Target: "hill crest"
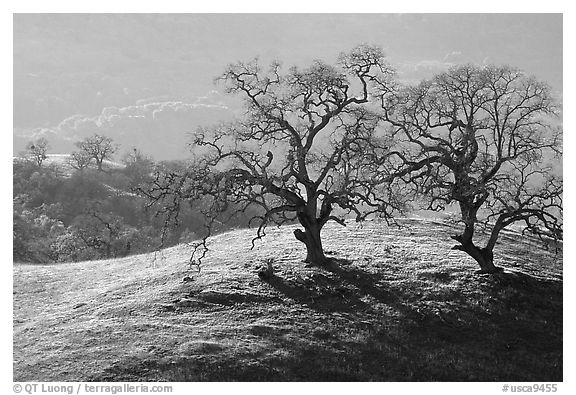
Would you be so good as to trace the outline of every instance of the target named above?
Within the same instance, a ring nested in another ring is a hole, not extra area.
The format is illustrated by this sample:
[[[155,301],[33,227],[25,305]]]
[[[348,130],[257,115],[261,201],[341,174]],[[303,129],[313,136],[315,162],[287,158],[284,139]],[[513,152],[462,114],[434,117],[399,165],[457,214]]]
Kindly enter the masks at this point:
[[[249,250],[254,230],[246,229],[224,233],[211,238],[210,250],[199,274],[186,269],[190,250],[184,245],[172,247],[155,256],[151,254],[113,260],[49,265],[15,265],[14,270],[14,377],[15,381],[46,380],[146,381],[247,380],[390,380],[394,381],[445,380],[516,381],[529,380],[558,381],[562,376],[562,257],[538,249],[531,241],[520,241],[514,231],[506,234],[498,252],[507,273],[495,276],[475,275],[476,265],[458,252],[449,250],[451,227],[442,222],[410,219],[402,221],[403,228],[388,227],[376,220],[344,227],[329,225],[325,230],[325,249],[334,259],[334,267],[324,269],[303,264],[304,251],[291,234],[292,226],[270,229],[265,239]],[[255,273],[270,258],[277,270],[274,279],[262,282]],[[193,281],[182,281],[186,275]]]

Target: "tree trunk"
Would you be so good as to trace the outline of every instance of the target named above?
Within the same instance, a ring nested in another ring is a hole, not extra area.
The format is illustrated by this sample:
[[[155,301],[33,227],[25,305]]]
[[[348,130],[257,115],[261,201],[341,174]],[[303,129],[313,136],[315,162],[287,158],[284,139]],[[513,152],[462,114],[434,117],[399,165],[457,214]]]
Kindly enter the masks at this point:
[[[106,258],[109,259],[112,257],[111,250],[111,243],[106,243]]]
[[[494,265],[493,260],[493,250],[486,248],[480,248],[469,242],[461,245],[455,246],[454,249],[460,250],[467,253],[470,256],[479,264],[480,268],[479,273],[494,273],[501,272],[503,269]]]
[[[294,233],[295,237],[306,245],[307,253],[306,257],[305,262],[312,264],[319,265],[324,265],[328,260],[324,253],[320,234],[321,228],[317,225],[313,225],[309,226],[305,226],[305,230],[304,232],[299,229],[295,230]]]
[[[493,260],[493,251],[484,248],[480,248],[473,246],[475,252],[468,252],[469,255],[476,260],[480,267],[479,273],[494,273],[501,272],[503,269],[494,265]]]
[[[465,252],[475,260],[479,264],[480,268],[479,273],[495,273],[500,272],[504,269],[495,266],[493,262],[493,250],[494,244],[489,243],[485,248],[480,248],[473,244],[474,227],[477,220],[476,215],[478,208],[469,202],[460,202],[460,207],[465,228],[463,234],[458,236],[453,236],[453,239],[461,243],[452,248],[458,250]]]

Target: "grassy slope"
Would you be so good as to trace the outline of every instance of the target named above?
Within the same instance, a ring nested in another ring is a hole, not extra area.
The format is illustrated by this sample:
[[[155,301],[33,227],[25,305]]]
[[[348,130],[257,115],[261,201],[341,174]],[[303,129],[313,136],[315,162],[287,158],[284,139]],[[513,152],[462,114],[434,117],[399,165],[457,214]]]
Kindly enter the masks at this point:
[[[43,165],[45,167],[51,166],[55,166],[59,168],[63,173],[69,175],[76,171],[69,163],[70,154],[47,154],[47,158],[44,160]],[[103,167],[106,169],[118,169],[123,168],[126,166],[121,163],[108,160],[104,160]],[[18,161],[24,161],[25,159],[21,157],[16,156],[12,158],[15,164]]]
[[[441,222],[406,220],[402,229],[387,226],[374,221],[348,227],[330,226],[324,231],[326,249],[337,259],[329,270],[304,265],[300,244],[292,238],[290,227],[270,230],[269,235],[250,252],[251,230],[241,230],[216,236],[201,273],[190,282],[181,281],[187,273],[188,250],[182,245],[165,251],[155,262],[149,256],[48,266],[14,265],[14,381],[94,380],[99,381],[291,380],[492,381],[562,381],[562,259],[506,232],[496,252],[507,272],[498,276],[475,275],[476,265],[458,252],[450,250],[451,227]],[[277,275],[269,281],[262,281],[255,273],[267,258],[274,258]]]

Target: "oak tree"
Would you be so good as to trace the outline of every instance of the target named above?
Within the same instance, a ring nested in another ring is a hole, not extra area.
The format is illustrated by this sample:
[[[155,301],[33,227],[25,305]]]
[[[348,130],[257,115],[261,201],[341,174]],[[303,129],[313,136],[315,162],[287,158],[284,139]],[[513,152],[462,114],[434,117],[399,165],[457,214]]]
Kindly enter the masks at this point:
[[[35,165],[40,168],[45,160],[47,159],[47,152],[49,147],[49,143],[46,139],[42,137],[30,142],[26,145],[26,154]]]
[[[89,167],[92,161],[93,157],[85,151],[77,151],[71,153],[68,159],[68,162],[71,167],[77,170],[81,171]]]
[[[84,157],[94,158],[98,171],[103,171],[103,164],[104,160],[111,159],[118,148],[114,143],[112,138],[98,134],[93,135],[88,137],[81,141],[76,143],[76,146],[84,153]]]
[[[363,45],[339,56],[337,66],[318,61],[305,68],[292,67],[286,73],[276,61],[266,70],[255,61],[230,65],[218,80],[225,84],[228,93],[239,94],[244,98],[245,115],[236,122],[198,130],[195,134],[191,145],[198,158],[196,165],[184,174],[171,173],[158,177],[148,193],[153,200],[162,200],[162,207],[166,210],[177,208],[184,201],[206,199],[204,212],[210,225],[226,219],[225,215],[252,212],[251,223],[258,226],[254,241],[264,236],[266,225],[297,221],[303,228],[294,230],[294,237],[306,246],[306,262],[321,265],[327,262],[320,233],[328,221],[344,224],[348,216],[360,221],[374,212],[387,217],[396,207],[396,201],[383,193],[369,169],[372,163],[355,147],[363,141],[371,141],[379,120],[372,94],[377,90],[385,93],[392,84],[394,72],[385,60],[381,48]]]
[[[393,93],[380,95],[384,120],[393,126],[392,133],[403,149],[390,153],[387,164],[395,163],[397,175],[428,197],[428,209],[441,210],[453,203],[457,204],[464,230],[452,238],[458,242],[453,248],[464,252],[476,260],[483,273],[500,271],[494,264],[494,249],[501,231],[513,223],[521,223],[525,231],[558,239],[562,237],[562,174],[558,158],[561,154],[561,131],[557,120],[559,109],[545,84],[511,67],[480,67],[468,65],[453,68],[415,86],[410,86]],[[484,245],[477,245],[475,230],[480,226],[488,230],[488,238]]]

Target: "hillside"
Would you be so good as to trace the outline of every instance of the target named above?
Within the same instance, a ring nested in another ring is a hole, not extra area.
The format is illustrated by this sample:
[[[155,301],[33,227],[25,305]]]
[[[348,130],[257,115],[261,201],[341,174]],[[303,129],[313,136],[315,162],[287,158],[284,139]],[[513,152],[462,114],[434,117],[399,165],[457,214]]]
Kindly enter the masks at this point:
[[[46,154],[47,158],[44,160],[43,165],[44,167],[55,166],[59,171],[68,176],[69,176],[76,170],[69,164],[70,154]],[[125,165],[121,163],[108,160],[104,160],[103,165],[104,169],[120,169],[125,167]],[[18,156],[13,156],[13,163],[22,162],[26,161],[26,159]]]
[[[292,381],[325,381],[348,380],[375,381],[562,381],[562,256],[538,248],[534,240],[520,239],[517,233],[506,231],[497,250],[497,263],[507,268],[505,273],[494,276],[475,274],[476,265],[459,252],[450,250],[452,229],[444,222],[411,219],[401,221],[402,227],[389,227],[377,220],[343,228],[333,224],[324,230],[325,248],[335,259],[331,269],[322,269],[305,265],[300,243],[293,239],[291,226],[268,230],[268,236],[250,251],[251,230],[238,230],[213,237],[210,253],[199,272],[186,270],[189,250],[184,244],[164,251],[155,258],[143,255],[114,260],[51,265],[14,265],[14,381]],[[271,258],[277,274],[266,283],[257,276],[257,270]]]

